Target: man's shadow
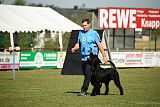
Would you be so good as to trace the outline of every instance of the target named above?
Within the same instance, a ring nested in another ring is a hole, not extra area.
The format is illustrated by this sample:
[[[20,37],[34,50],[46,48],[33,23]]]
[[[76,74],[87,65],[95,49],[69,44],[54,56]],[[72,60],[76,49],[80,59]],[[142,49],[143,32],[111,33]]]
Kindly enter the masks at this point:
[[[71,92],[64,92],[67,93],[76,93],[77,94],[81,92],[75,92],[69,91]]]
[[[73,94],[77,94],[81,92],[73,92],[73,91],[65,92],[65,93],[73,93]],[[116,94],[110,93],[108,95],[116,95]],[[100,93],[100,95],[106,95],[104,93]],[[88,95],[91,95],[92,94],[87,92]],[[107,96],[107,95],[106,96]]]

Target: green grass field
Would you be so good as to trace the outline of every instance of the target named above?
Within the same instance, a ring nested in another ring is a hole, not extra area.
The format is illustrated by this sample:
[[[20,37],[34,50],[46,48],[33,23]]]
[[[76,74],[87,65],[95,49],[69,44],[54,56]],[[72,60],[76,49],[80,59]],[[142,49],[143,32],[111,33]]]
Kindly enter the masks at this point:
[[[16,71],[16,75],[15,80],[12,80],[12,71],[0,71],[0,107],[130,107],[134,106],[141,107],[160,107],[160,68],[131,68],[127,69],[118,69],[120,76],[121,83],[124,89],[124,96],[119,95],[119,89],[114,85],[113,80],[110,84],[110,88],[109,95],[100,95],[94,97],[90,96],[93,87],[90,85],[87,96],[77,96],[77,94],[80,90],[83,80],[83,75],[61,75],[61,69],[44,69],[24,70]],[[104,93],[104,86],[103,84],[101,91],[102,94]]]
[[[142,50],[146,49],[144,50],[149,50],[149,41],[136,41],[135,44],[135,49],[144,49]],[[155,51],[155,42],[153,39],[150,43],[150,49],[153,51]],[[156,45],[156,51],[160,51],[160,40],[157,40]]]

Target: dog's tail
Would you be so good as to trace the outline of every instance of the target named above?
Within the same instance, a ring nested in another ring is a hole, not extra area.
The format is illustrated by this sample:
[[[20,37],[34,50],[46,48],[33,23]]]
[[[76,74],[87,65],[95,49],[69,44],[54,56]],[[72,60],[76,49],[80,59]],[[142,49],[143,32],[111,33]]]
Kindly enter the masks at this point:
[[[111,61],[107,61],[109,62],[109,64],[110,62],[114,69],[115,68],[116,68],[115,64]]]

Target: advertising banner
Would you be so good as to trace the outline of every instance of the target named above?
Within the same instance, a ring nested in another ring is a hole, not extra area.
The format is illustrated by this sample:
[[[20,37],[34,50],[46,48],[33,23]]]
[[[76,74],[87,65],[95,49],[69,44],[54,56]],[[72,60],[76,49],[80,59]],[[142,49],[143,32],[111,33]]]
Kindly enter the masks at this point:
[[[10,52],[0,52],[0,69],[13,69],[13,54],[10,54]],[[19,59],[20,53],[18,52],[16,52],[15,57],[15,69],[19,69]]]
[[[20,55],[20,69],[24,69],[37,68],[61,68],[63,67],[63,63],[65,58],[65,52],[21,52]]]
[[[155,29],[160,29],[160,9],[149,9],[133,8],[99,8],[99,28],[138,28]]]
[[[57,68],[57,52],[21,52],[20,55],[20,69],[27,68]]]
[[[155,57],[156,55],[156,66],[160,66],[160,52],[156,52]]]
[[[160,66],[160,52],[111,52],[112,61],[115,63],[116,67],[151,67]]]
[[[21,69],[40,68],[63,68],[63,64],[65,59],[66,53],[67,52],[20,52],[22,53],[16,52],[15,57],[15,69]],[[159,67],[160,65],[160,52],[111,52],[111,57],[113,62],[115,63],[116,67],[157,67],[155,66]],[[13,69],[13,55],[8,52],[0,52],[0,69]]]
[[[65,60],[66,52],[58,52],[57,64],[57,68],[63,68],[64,60]]]

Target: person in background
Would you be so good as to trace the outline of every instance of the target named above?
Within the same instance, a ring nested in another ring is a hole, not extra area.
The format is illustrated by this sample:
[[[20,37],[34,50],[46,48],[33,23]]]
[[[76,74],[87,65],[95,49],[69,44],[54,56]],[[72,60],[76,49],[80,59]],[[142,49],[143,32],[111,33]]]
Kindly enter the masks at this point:
[[[4,52],[7,52],[7,49],[4,49]]]

